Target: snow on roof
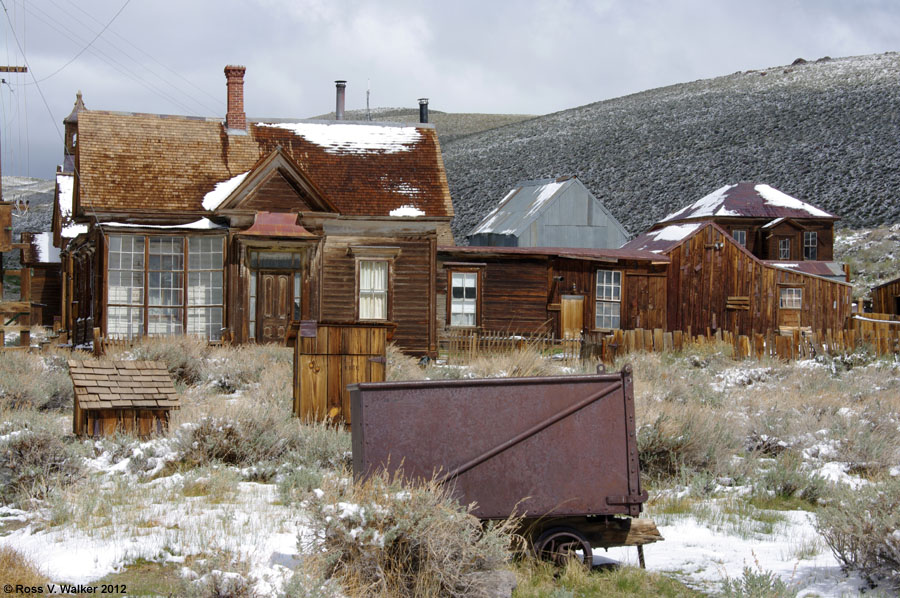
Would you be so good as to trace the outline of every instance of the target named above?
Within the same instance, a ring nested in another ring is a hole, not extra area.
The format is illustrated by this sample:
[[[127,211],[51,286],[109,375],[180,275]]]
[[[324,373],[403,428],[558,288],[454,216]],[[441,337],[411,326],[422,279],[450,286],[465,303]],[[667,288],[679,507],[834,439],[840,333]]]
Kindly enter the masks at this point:
[[[43,232],[34,235],[32,238],[36,251],[37,262],[42,263],[60,263],[60,252],[58,248],[53,245],[53,234],[49,232]]]
[[[288,130],[314,144],[323,147],[327,153],[338,154],[363,154],[372,152],[393,153],[408,151],[421,139],[422,135],[415,126],[371,125],[365,124],[296,122],[298,123],[259,123],[258,126],[280,128]]]
[[[412,205],[407,204],[391,211],[389,215],[393,217],[416,217],[425,215],[425,212]]]
[[[660,221],[676,220],[682,217],[697,217],[719,215],[737,215],[732,213],[721,214],[716,212],[717,208],[724,210],[724,203],[727,191],[737,186],[735,185],[726,185],[705,196],[691,205],[669,215]]]
[[[692,234],[708,223],[702,222],[685,224],[669,225],[662,228],[644,233],[626,244],[622,248],[630,249],[651,251],[655,253],[663,252],[667,250]]]
[[[206,218],[202,218],[198,220],[187,224],[170,225],[137,224],[131,223],[109,222],[104,222],[102,226],[108,228],[147,228],[162,229],[185,230],[210,230],[224,228],[224,226],[217,224]]]
[[[230,179],[217,183],[212,191],[208,192],[204,197],[202,203],[203,208],[210,211],[217,209],[221,204],[244,180],[250,171],[234,176]]]
[[[575,179],[566,178],[560,181],[556,179],[547,179],[523,182],[508,192],[493,211],[489,213],[469,235],[485,233],[510,234],[514,235],[524,229],[563,187]]]
[[[832,217],[828,213],[802,201],[786,194],[766,184],[757,184],[755,189],[765,200],[769,205],[808,212],[811,216],[818,217]]]
[[[766,184],[742,182],[734,185],[726,185],[707,195],[690,205],[665,217],[660,222],[717,217],[788,218],[834,218],[834,216],[807,203],[786,194]]]
[[[773,227],[779,224],[785,220],[785,218],[781,217],[780,218],[776,218],[761,227],[765,229]]]

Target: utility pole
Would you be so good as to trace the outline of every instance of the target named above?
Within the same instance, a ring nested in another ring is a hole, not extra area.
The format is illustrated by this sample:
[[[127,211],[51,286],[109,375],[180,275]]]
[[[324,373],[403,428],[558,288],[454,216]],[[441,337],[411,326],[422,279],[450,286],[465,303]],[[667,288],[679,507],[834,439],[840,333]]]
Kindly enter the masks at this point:
[[[0,66],[0,73],[27,73],[27,67],[23,66]],[[0,201],[2,201],[2,152],[0,152]],[[0,83],[7,83],[6,79],[0,79]]]

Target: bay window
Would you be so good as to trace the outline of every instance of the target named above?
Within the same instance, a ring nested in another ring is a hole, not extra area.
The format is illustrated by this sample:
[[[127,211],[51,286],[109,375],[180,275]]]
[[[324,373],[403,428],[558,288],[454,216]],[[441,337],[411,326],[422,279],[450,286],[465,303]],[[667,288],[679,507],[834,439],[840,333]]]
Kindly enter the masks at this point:
[[[108,280],[107,331],[108,335],[130,338],[143,335],[198,334],[210,340],[218,340],[221,336],[224,303],[223,264],[224,236],[205,236],[191,237],[160,235],[117,235],[108,235]]]

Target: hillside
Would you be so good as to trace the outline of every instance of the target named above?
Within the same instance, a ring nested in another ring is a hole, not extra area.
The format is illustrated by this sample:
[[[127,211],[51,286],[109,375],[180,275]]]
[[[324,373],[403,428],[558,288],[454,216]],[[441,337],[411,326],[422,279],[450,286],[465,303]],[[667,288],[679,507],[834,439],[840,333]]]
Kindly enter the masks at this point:
[[[443,145],[459,138],[504,126],[521,122],[532,119],[535,115],[505,114],[458,113],[448,113],[431,109],[429,113],[429,122],[435,125],[438,133],[439,141]],[[419,119],[419,109],[401,108],[376,108],[371,110],[372,121],[404,123],[408,124],[417,123]],[[366,120],[366,110],[346,110],[344,119],[362,121]],[[333,120],[336,115],[332,112],[312,118]]]
[[[660,218],[727,183],[749,180],[764,182],[843,217],[838,226],[859,228],[900,222],[900,119],[897,115],[900,104],[900,53],[803,62],[670,86],[591,104],[447,141],[442,147],[456,213],[453,230],[458,242],[519,180],[575,173],[634,235]]]

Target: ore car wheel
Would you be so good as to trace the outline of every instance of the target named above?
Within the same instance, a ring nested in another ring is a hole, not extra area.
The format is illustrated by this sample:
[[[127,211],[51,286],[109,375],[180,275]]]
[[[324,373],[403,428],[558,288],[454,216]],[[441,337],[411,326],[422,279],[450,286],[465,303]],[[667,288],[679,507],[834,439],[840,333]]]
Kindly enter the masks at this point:
[[[559,566],[564,566],[571,560],[579,561],[588,567],[593,563],[591,545],[582,533],[572,528],[559,527],[546,530],[534,541],[535,554],[539,559],[551,562]],[[579,557],[577,550],[583,551],[583,556]]]

